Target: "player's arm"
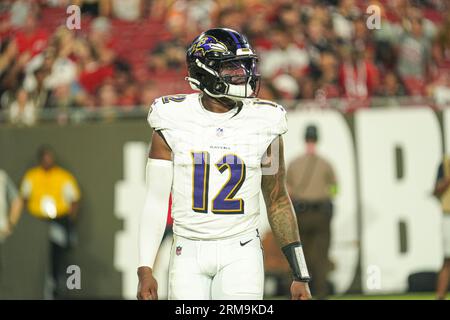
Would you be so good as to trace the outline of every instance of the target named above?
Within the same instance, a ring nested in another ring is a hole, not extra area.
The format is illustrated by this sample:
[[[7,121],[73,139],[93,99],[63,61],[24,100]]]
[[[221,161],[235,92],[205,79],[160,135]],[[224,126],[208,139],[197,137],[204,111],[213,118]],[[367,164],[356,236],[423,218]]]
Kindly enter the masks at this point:
[[[17,196],[13,201],[11,204],[10,212],[9,217],[9,222],[10,230],[12,231],[18,223],[22,214],[24,203],[21,197]]]
[[[433,193],[436,197],[440,197],[447,189],[450,185],[450,177],[445,177],[444,172],[443,164],[439,165],[438,174],[436,181],[435,188]]]
[[[10,208],[8,218],[7,233],[12,233],[15,227],[18,223],[20,219],[22,213],[23,207],[23,201],[20,195],[15,186],[9,177],[7,177],[6,189],[7,193],[7,198],[11,201]]]
[[[171,150],[160,133],[154,132],[152,139],[146,171],[146,180],[147,188],[146,197],[143,210],[140,217],[139,234],[139,266],[138,270],[139,284],[137,298],[141,300],[157,299],[157,284],[152,274],[153,265],[163,237],[167,218],[169,198],[172,184],[173,172],[172,158]]]
[[[450,177],[446,177],[448,178],[443,178],[439,180],[436,184],[435,188],[434,193],[435,196],[440,197],[447,189],[450,185]]]
[[[309,275],[307,270],[299,235],[297,222],[291,201],[286,188],[286,172],[284,158],[283,140],[280,136],[271,144],[278,147],[277,149],[270,147],[267,151],[268,162],[273,164],[274,161],[278,161],[278,169],[275,174],[262,176],[262,190],[267,210],[268,219],[273,233],[288,261],[294,274],[294,281],[291,287],[291,291],[292,299],[310,299],[311,295],[308,288]]]

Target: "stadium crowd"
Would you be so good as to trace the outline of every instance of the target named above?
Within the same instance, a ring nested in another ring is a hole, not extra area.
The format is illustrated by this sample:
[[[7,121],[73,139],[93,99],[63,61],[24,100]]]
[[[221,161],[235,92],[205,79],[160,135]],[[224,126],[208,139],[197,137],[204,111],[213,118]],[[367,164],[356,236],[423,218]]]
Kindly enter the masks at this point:
[[[63,110],[81,109],[94,110],[109,106],[116,106],[125,111],[150,105],[156,96],[191,91],[186,81],[185,50],[196,34],[213,26],[229,27],[246,34],[260,56],[260,71],[263,78],[260,97],[273,100],[305,99],[321,101],[336,98],[357,101],[356,107],[367,106],[371,97],[389,97],[414,96],[428,97],[438,105],[450,103],[450,3],[445,0],[382,0],[374,1],[352,0],[236,0],[225,1],[195,0],[152,1],[147,0],[19,0],[0,2],[0,109],[11,123],[31,126],[37,121],[39,112],[44,109]],[[70,30],[66,25],[66,19],[71,15],[65,11],[71,3],[81,7],[81,29]],[[367,13],[367,7],[375,4],[380,11],[380,28],[371,29],[369,21],[373,12]]]

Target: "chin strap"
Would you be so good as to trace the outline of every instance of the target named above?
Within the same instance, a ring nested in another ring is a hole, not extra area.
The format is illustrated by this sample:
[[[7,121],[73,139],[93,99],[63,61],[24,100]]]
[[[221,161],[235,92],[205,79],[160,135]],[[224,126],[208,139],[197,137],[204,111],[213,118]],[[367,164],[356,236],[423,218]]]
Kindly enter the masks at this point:
[[[214,98],[227,98],[236,101],[242,101],[251,97],[233,95],[236,94],[240,94],[244,92],[244,96],[248,91],[252,91],[251,87],[248,84],[244,86],[228,85],[227,94],[215,94],[211,92],[200,83],[197,79],[190,77],[185,77],[185,80],[189,82],[191,88],[196,91],[202,91]]]

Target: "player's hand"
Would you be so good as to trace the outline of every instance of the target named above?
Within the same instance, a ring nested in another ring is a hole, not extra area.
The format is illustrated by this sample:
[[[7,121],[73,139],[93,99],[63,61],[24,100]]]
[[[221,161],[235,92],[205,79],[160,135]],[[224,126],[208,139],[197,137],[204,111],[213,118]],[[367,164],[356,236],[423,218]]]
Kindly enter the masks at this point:
[[[293,281],[291,285],[290,292],[291,290],[291,300],[311,300],[312,298],[309,287],[308,283],[306,282]]]
[[[0,229],[0,240],[5,239],[11,235],[12,233],[12,229],[9,225],[5,225],[7,226],[3,229]]]
[[[139,283],[138,285],[137,300],[158,300],[157,289],[158,285],[156,280],[152,274],[152,269],[148,267],[139,267],[138,270]]]

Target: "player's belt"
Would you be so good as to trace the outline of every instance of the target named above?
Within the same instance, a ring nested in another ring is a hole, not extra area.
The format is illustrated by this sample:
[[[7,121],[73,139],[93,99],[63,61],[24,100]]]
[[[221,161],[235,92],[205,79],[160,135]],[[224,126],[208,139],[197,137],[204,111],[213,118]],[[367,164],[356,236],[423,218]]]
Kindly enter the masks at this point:
[[[330,201],[326,200],[327,201],[313,201],[297,200],[292,202],[295,210],[297,214],[306,212],[311,211],[322,211],[327,210],[330,204]]]

